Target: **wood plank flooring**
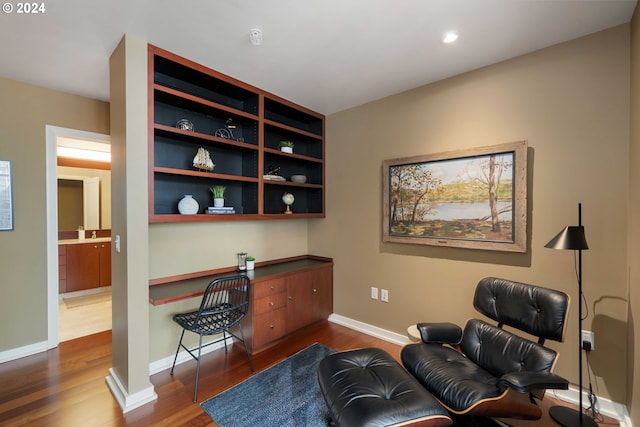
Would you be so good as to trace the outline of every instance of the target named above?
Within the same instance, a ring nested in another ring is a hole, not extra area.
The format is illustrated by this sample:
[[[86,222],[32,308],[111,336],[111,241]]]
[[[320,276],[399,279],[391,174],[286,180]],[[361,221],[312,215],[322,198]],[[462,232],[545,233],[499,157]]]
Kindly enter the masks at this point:
[[[158,396],[156,401],[123,415],[105,383],[105,378],[111,365],[111,332],[108,331],[61,343],[59,348],[47,352],[0,364],[0,426],[7,426],[172,426],[216,426],[200,407],[199,403],[252,375],[243,348],[234,344],[227,355],[221,348],[203,357],[197,404],[192,402],[195,371],[195,360],[177,366],[173,378],[167,370],[150,377]],[[338,350],[373,346],[384,349],[398,360],[401,347],[329,322],[324,322],[299,333],[275,348],[253,356],[256,373],[316,342]],[[540,426],[559,426],[547,416],[536,422],[508,421],[515,427]],[[615,420],[607,419],[603,425],[619,425]],[[544,407],[549,406],[549,399],[545,399]]]

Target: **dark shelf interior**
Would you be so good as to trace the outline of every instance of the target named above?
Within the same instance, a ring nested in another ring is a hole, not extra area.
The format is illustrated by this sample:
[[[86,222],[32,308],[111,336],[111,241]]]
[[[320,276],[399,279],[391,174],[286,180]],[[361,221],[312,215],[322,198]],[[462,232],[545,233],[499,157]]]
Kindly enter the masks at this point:
[[[214,102],[242,111],[256,115],[258,114],[258,94],[245,89],[205,73],[193,69],[160,56],[155,55],[154,60],[154,82],[158,84],[178,90]]]
[[[265,102],[264,115],[266,119],[280,123],[308,132],[321,136],[323,132],[323,123],[322,119],[278,102],[268,98],[265,98]]]
[[[294,153],[319,159],[323,158],[322,140],[308,137],[303,135],[287,132],[286,130],[265,124],[265,148],[279,149],[279,143],[283,140],[287,140],[294,143]]]
[[[234,116],[224,111],[178,97],[173,96],[162,92],[156,91],[156,101],[154,104],[154,119],[155,123],[173,127],[180,119],[186,119],[192,122],[195,132],[216,136],[216,131],[226,129],[225,125],[228,119],[232,119],[232,123],[235,127],[232,131],[234,136],[230,139],[257,145],[258,141],[258,121],[245,118],[241,116]]]
[[[322,213],[322,189],[311,189],[307,188],[303,189],[296,187],[291,187],[284,185],[265,185],[264,196],[264,214],[281,214],[285,212],[286,206],[281,199],[284,193],[288,192],[294,195],[295,201],[290,207],[294,214]]]
[[[209,152],[215,166],[212,172],[215,173],[258,178],[258,150],[245,149],[219,144],[204,146]],[[197,144],[189,143],[179,140],[158,135],[156,134],[154,148],[154,166],[190,170],[197,170],[193,166],[193,159],[201,145]]]
[[[199,204],[199,213],[203,214],[208,206],[213,206],[213,199],[210,189],[211,185],[222,185],[226,186],[225,199],[225,206],[233,206],[237,214],[258,214],[258,183],[252,183],[212,179],[197,179],[176,175],[156,173],[154,191],[154,211],[155,215],[170,214],[178,214],[178,203],[185,194],[191,194]]]
[[[323,175],[322,170],[323,165],[320,163],[315,163],[297,160],[298,159],[266,153],[265,154],[265,173],[271,169],[279,167],[277,174],[290,181],[290,176],[295,174],[300,175],[306,175],[307,179],[306,183],[311,184],[322,184]]]

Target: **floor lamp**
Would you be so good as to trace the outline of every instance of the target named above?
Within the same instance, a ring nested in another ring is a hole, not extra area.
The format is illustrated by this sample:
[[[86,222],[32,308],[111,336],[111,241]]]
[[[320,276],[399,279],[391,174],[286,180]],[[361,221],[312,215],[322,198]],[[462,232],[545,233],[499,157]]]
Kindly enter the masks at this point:
[[[554,406],[550,408],[549,413],[552,418],[563,426],[578,426],[597,427],[595,421],[583,413],[583,383],[582,379],[583,375],[582,366],[582,339],[581,335],[582,327],[582,251],[588,249],[581,217],[581,205],[579,202],[578,207],[578,226],[570,226],[566,227],[550,241],[544,246],[547,248],[563,250],[571,250],[578,251],[578,280],[579,294],[578,303],[579,307],[578,320],[579,372],[579,410],[574,409],[562,406]]]

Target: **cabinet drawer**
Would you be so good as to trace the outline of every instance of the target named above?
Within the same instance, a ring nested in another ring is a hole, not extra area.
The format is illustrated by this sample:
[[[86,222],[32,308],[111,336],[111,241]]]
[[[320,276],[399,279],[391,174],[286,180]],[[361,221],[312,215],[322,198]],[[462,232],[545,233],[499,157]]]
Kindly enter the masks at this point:
[[[256,316],[254,317],[253,328],[254,326],[253,343],[252,348],[257,349],[269,343],[282,337],[286,334],[286,327],[285,323],[286,315],[286,309],[284,307],[265,314]]]
[[[254,300],[268,296],[288,291],[287,290],[287,280],[286,276],[281,278],[275,279],[257,283],[254,286]]]
[[[253,309],[255,315],[263,314],[272,311],[279,309],[286,306],[287,297],[285,292],[280,293],[261,298],[255,300]]]

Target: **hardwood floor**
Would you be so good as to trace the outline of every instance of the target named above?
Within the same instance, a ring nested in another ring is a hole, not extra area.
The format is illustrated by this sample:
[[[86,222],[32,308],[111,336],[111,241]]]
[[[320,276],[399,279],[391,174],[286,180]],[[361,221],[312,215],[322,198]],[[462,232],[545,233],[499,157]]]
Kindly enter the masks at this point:
[[[251,375],[243,348],[239,345],[233,345],[227,355],[222,348],[204,356],[202,361],[197,404],[192,402],[195,371],[195,360],[177,366],[173,378],[167,370],[150,377],[159,399],[124,415],[106,385],[105,378],[111,365],[111,332],[107,331],[62,343],[58,348],[47,352],[0,364],[0,426],[11,426],[216,426],[200,407],[199,403],[241,381]],[[372,346],[384,349],[398,360],[401,347],[332,323],[325,322],[303,331],[275,348],[253,356],[256,373],[316,342],[340,350]],[[533,422],[509,421],[514,427],[539,426],[558,426],[548,415],[541,420]],[[619,425],[615,420],[607,419],[605,425]],[[542,406],[549,406],[548,398]]]

